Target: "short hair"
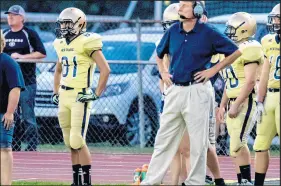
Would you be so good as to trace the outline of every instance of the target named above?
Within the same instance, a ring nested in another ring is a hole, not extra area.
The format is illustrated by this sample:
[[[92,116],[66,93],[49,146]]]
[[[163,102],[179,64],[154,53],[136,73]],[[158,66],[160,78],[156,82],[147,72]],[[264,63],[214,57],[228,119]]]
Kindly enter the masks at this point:
[[[2,29],[1,30],[1,34],[0,32],[1,36],[1,50],[0,48],[2,54],[4,48],[6,44],[5,40]]]

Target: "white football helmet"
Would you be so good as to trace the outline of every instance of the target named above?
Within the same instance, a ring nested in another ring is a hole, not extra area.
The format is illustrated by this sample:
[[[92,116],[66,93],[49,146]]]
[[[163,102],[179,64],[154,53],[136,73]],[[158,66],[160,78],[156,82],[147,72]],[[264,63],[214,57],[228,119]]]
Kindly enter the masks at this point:
[[[64,9],[62,12],[61,12],[57,21],[57,23],[56,34],[58,38],[67,38],[77,35],[86,31],[86,16],[84,13],[84,12],[77,8],[72,7]]]
[[[179,21],[179,17],[178,13],[179,7],[179,3],[175,3],[171,4],[164,10],[163,17],[162,25],[165,32],[172,24],[173,24],[178,21]]]
[[[275,33],[280,34],[280,3],[276,5],[269,14],[268,16],[268,20],[267,27],[269,32],[271,33]]]
[[[255,35],[257,27],[256,21],[253,16],[252,17],[249,13],[243,12],[238,12],[234,14],[227,20],[225,33],[227,36],[235,42],[238,42],[244,39],[247,39]]]

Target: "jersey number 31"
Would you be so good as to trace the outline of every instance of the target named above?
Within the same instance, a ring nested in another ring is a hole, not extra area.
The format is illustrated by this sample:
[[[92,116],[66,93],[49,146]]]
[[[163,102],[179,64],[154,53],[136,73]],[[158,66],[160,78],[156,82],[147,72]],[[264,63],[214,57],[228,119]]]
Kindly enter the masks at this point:
[[[65,56],[63,56],[61,60],[63,65],[64,70],[63,68],[63,70],[64,74],[63,72],[63,77],[67,77],[69,72],[69,66],[71,66],[69,63],[68,58]],[[72,77],[76,77],[77,71],[77,65],[76,56],[74,56],[72,61],[73,65]]]

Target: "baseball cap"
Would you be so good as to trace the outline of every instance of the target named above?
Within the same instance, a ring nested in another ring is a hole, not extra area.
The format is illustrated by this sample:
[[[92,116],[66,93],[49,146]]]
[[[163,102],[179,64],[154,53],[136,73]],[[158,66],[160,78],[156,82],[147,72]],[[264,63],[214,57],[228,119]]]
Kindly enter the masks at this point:
[[[5,14],[11,13],[14,14],[20,15],[24,17],[25,17],[25,10],[19,5],[14,5],[10,7],[8,11],[5,12]]]

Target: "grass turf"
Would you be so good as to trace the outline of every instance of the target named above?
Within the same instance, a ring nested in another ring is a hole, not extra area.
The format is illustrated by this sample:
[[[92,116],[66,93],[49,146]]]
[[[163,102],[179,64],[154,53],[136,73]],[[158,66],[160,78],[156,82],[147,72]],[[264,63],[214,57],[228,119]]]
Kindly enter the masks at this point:
[[[112,146],[111,144],[107,142],[102,142],[104,143],[90,143],[89,142],[88,147],[91,153],[96,153],[115,154],[152,154],[153,152],[153,147],[149,147],[141,148],[138,146],[133,147],[117,145]],[[38,151],[41,152],[71,152],[65,146],[65,145],[61,143],[61,144],[52,145],[50,144],[42,144],[38,146]],[[272,145],[271,148],[270,153],[272,157],[280,157],[280,146],[274,145]],[[250,151],[252,156],[256,155],[255,154],[253,150],[252,146],[249,146]],[[26,144],[24,144],[23,150],[24,148]]]
[[[15,181],[11,184],[15,186],[20,185],[26,185],[24,186],[31,185],[69,185],[72,183],[62,182],[49,182],[33,181]],[[120,186],[131,185],[129,184],[110,184],[112,185],[116,185]],[[110,185],[108,184],[94,184],[97,185]]]

